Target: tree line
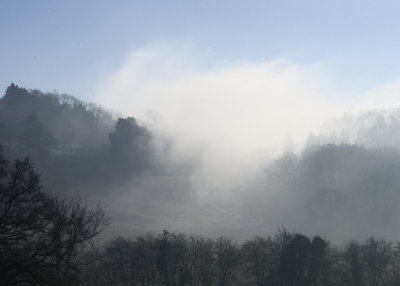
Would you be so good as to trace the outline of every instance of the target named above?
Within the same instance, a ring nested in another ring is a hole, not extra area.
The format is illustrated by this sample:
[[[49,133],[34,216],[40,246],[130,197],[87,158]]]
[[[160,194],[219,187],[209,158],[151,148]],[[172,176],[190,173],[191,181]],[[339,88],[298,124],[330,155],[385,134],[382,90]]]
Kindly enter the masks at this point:
[[[291,233],[282,228],[275,236],[257,237],[240,244],[226,238],[209,239],[199,235],[189,235],[164,231],[158,235],[139,236],[134,239],[117,238],[107,243],[100,249],[91,252],[92,261],[86,265],[82,278],[82,285],[90,286],[99,285],[130,285],[151,286],[159,285],[170,286],[174,285],[207,286],[249,285],[262,286],[317,286],[321,285],[366,286],[400,285],[400,244],[371,238],[363,242],[349,241],[340,246],[333,246],[325,239],[318,236],[311,238],[301,234]]]
[[[68,192],[79,186],[113,183],[147,171],[151,173],[153,162],[151,144],[152,136],[150,131],[139,124],[134,117],[120,117],[97,105],[84,102],[68,95],[53,93],[44,93],[37,90],[30,90],[11,84],[0,101],[0,141],[6,154],[9,158],[30,157],[46,182],[57,186],[58,191]]]

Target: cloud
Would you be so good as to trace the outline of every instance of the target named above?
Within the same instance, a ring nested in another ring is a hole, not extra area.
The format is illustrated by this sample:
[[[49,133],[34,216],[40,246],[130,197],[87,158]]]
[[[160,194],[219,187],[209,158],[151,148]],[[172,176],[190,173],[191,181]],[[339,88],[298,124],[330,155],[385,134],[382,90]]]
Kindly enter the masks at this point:
[[[284,58],[256,62],[242,60],[226,62],[211,61],[206,52],[194,52],[192,48],[176,45],[159,45],[133,51],[118,70],[97,88],[97,102],[130,116],[134,116],[143,121],[153,119],[152,126],[159,134],[172,138],[177,154],[201,153],[201,163],[198,167],[201,178],[218,173],[221,180],[229,181],[241,174],[240,178],[246,178],[245,173],[251,174],[260,169],[260,162],[265,163],[267,158],[272,158],[284,151],[293,150],[300,150],[310,133],[317,134],[325,121],[335,117],[340,117],[343,113],[390,106],[399,102],[396,96],[400,90],[400,83],[387,84],[370,89],[361,94],[345,94],[335,90],[334,78],[328,67],[322,63],[300,64]]]
[[[193,144],[205,144],[217,151],[221,148],[226,151],[245,153],[264,150],[281,150],[288,142],[288,138],[293,138],[294,143],[300,142],[324,120],[336,114],[340,107],[324,86],[327,79],[324,75],[324,68],[321,64],[300,65],[283,58],[261,62],[250,62],[244,61],[217,63],[209,68],[201,67],[201,59],[197,59],[187,51],[182,52],[181,48],[174,49],[170,47],[165,49],[161,48],[151,48],[134,51],[127,59],[122,68],[114,73],[108,81],[101,85],[97,93],[97,101],[121,112],[144,118],[149,111],[157,115],[166,127],[180,136],[183,142]]]
[[[400,80],[394,80],[396,81],[384,83],[369,89],[363,93],[361,102],[357,105],[357,111],[363,111],[377,109],[389,109],[398,108],[400,105]]]
[[[335,76],[325,63],[300,64],[284,58],[256,62],[243,60],[219,62],[211,60],[207,53],[195,52],[191,48],[170,45],[166,46],[161,45],[133,51],[119,69],[97,88],[97,102],[122,113],[127,116],[133,116],[150,125],[155,133],[172,141],[176,158],[196,155],[194,170],[182,186],[171,181],[171,190],[182,188],[184,194],[197,194],[193,202],[179,203],[172,201],[170,206],[164,199],[166,184],[161,179],[159,187],[153,178],[144,186],[143,194],[158,194],[152,201],[158,208],[147,208],[139,215],[157,215],[154,209],[160,210],[159,218],[163,227],[181,229],[188,225],[206,232],[215,229],[219,236],[222,228],[248,234],[284,224],[290,227],[304,227],[302,223],[308,219],[306,197],[300,197],[305,193],[299,193],[298,186],[291,187],[290,182],[279,181],[277,185],[265,181],[265,167],[269,158],[278,158],[283,151],[301,150],[310,134],[318,134],[323,131],[324,123],[333,118],[341,118],[344,113],[357,113],[371,109],[398,107],[400,103],[400,82],[385,83],[356,94],[335,89]],[[133,205],[135,201],[129,199],[132,193],[127,193],[122,201]],[[309,182],[317,182],[319,177],[313,177]],[[170,224],[164,225],[166,218],[171,219]],[[129,209],[141,209],[137,205]],[[176,205],[184,205],[183,210]],[[133,189],[129,184],[126,189]],[[140,193],[136,186],[135,193]],[[148,227],[155,227],[149,223]]]

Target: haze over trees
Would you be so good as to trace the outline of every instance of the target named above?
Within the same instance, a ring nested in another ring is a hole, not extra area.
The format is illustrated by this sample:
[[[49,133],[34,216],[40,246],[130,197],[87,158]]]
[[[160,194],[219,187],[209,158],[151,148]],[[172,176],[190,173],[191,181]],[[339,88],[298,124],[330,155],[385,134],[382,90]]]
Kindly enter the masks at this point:
[[[118,228],[118,222],[126,221],[132,214],[127,214],[117,205],[121,203],[115,200],[126,195],[135,196],[136,213],[157,211],[156,217],[166,217],[159,213],[164,211],[164,207],[159,207],[159,202],[170,203],[186,199],[187,174],[190,168],[188,164],[169,164],[170,156],[167,142],[158,140],[155,147],[153,133],[132,117],[121,117],[94,104],[86,103],[68,95],[53,93],[44,93],[37,90],[30,90],[11,84],[0,101],[0,142],[7,157],[13,159],[29,156],[42,178],[42,183],[50,193],[78,195],[90,201],[104,201],[111,218],[115,221],[114,226]],[[145,224],[151,226],[153,222],[145,222],[147,215],[135,214],[134,221],[141,225]],[[122,203],[133,200],[122,199]]]
[[[327,133],[311,136],[303,151],[295,153],[289,152],[259,166],[261,171],[232,190],[230,184],[213,186],[212,182],[219,174],[215,173],[213,178],[198,177],[201,154],[176,158],[169,142],[133,117],[119,117],[101,107],[83,102],[70,96],[25,89],[12,84],[0,100],[0,247],[0,285],[193,285],[258,285],[355,285],[400,285],[399,226],[400,178],[400,154],[396,139],[398,111],[382,113],[367,113],[338,124],[337,130],[359,130],[354,133],[341,131],[329,139]],[[104,202],[105,208],[91,207],[96,200]],[[294,231],[277,230],[282,224]],[[213,192],[226,192],[225,196],[213,196]],[[108,216],[112,223],[104,233]],[[342,134],[353,134],[350,139]]]
[[[392,146],[398,146],[400,143],[400,137],[398,133],[400,126],[400,108],[395,106],[391,109],[387,110],[377,110],[365,112],[358,114],[346,114],[341,117],[330,120],[323,125],[320,134],[314,134],[309,137],[308,141],[308,145],[322,145],[331,143],[338,144],[343,143],[361,145],[367,147]]]
[[[3,145],[7,154],[13,156],[22,156],[29,155],[35,162],[39,170],[44,173],[44,177],[56,177],[51,181],[62,180],[66,173],[69,175],[69,180],[62,183],[68,186],[68,182],[73,180],[74,184],[88,182],[93,183],[103,178],[111,181],[115,175],[130,172],[142,172],[149,166],[151,160],[149,150],[151,135],[144,127],[139,126],[134,118],[117,118],[109,112],[93,104],[88,104],[80,101],[71,96],[45,93],[35,90],[27,90],[13,84],[8,87],[4,96],[0,101],[0,123],[0,141]],[[125,164],[121,163],[122,158]]]
[[[262,179],[253,185],[255,190],[252,196],[243,198],[247,215],[252,218],[262,217],[308,233],[323,233],[335,240],[346,238],[365,238],[371,235],[389,237],[396,240],[399,236],[398,219],[400,212],[398,207],[400,200],[399,186],[400,154],[397,148],[391,147],[368,148],[355,145],[336,145],[331,144],[327,145],[309,147],[300,154],[287,154],[277,159],[269,165]]]
[[[277,229],[281,224],[295,231],[326,235],[336,242],[346,239],[364,239],[373,235],[394,240],[400,237],[397,219],[399,212],[397,206],[400,200],[400,182],[397,175],[400,169],[400,156],[397,143],[397,110],[367,113],[334,121],[330,130],[359,130],[355,132],[336,131],[331,134],[342,134],[341,140],[328,139],[328,132],[311,135],[305,148],[300,152],[284,154],[269,162],[264,162],[258,166],[257,174],[247,174],[239,164],[236,179],[247,176],[242,184],[234,185],[218,180],[218,171],[204,176],[201,170],[213,162],[204,162],[201,152],[183,155],[173,150],[172,142],[160,137],[153,127],[145,125],[133,117],[121,117],[94,104],[86,103],[71,96],[26,89],[11,84],[0,101],[0,142],[8,159],[30,157],[41,176],[42,184],[49,194],[78,195],[89,202],[102,201],[112,221],[109,233],[139,235],[147,231],[157,231],[164,229],[199,233],[213,237],[225,235],[244,241],[251,234],[262,234],[267,229]],[[346,142],[344,133],[353,136]]]
[[[102,248],[91,253],[92,257],[98,257],[95,263],[88,264],[84,269],[82,279],[83,285],[193,285],[203,286],[246,285],[262,286],[267,285],[314,286],[337,285],[350,286],[363,285],[386,286],[397,285],[400,281],[399,270],[400,265],[398,243],[371,238],[361,242],[349,241],[339,246],[333,246],[325,239],[318,236],[311,237],[282,230],[272,236],[261,236],[250,239],[240,244],[226,238],[208,239],[202,236],[179,233],[172,233],[165,231],[158,235],[139,236],[133,239],[117,238],[110,241]]]

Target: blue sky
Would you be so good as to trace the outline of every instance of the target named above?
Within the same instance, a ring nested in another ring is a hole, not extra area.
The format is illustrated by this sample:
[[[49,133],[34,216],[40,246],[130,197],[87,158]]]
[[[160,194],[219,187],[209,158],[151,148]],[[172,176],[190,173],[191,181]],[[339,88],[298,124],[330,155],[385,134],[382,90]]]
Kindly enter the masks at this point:
[[[107,1],[95,0],[43,1],[0,0],[0,89],[4,90],[11,81],[23,86],[50,91],[54,89],[88,100],[94,100],[94,93],[99,83],[111,72],[119,68],[131,51],[160,43],[184,43],[200,51],[207,51],[209,63],[237,60],[261,61],[284,57],[301,64],[324,62],[337,85],[350,90],[360,90],[397,79],[400,71],[400,59],[399,55],[400,1],[290,1],[286,0],[266,1],[217,1],[200,0],[164,1],[155,0],[139,1]]]

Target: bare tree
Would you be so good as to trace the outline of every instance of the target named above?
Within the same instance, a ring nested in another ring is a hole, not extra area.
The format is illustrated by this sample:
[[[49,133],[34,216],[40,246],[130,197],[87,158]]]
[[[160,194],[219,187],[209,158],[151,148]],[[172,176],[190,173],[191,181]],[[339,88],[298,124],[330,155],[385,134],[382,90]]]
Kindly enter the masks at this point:
[[[239,250],[236,244],[232,240],[221,237],[216,240],[215,246],[215,250],[217,269],[217,278],[220,286],[224,286],[231,285],[236,275],[237,270],[241,263],[240,254]]]
[[[104,213],[100,207],[89,209],[79,198],[69,199],[63,199],[49,195],[42,191],[38,174],[34,172],[30,159],[18,160],[12,163],[7,160],[0,153],[0,285],[21,285],[25,283],[46,285],[47,284],[67,285],[78,277],[80,260],[79,249],[89,242],[102,231],[106,223]]]

